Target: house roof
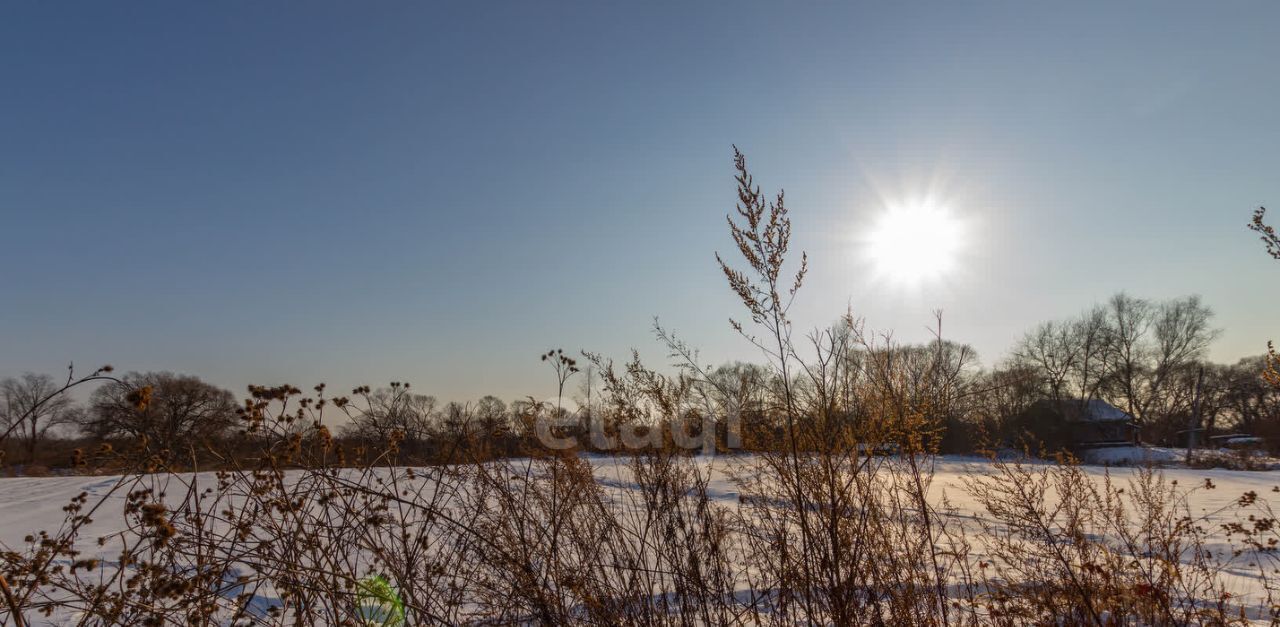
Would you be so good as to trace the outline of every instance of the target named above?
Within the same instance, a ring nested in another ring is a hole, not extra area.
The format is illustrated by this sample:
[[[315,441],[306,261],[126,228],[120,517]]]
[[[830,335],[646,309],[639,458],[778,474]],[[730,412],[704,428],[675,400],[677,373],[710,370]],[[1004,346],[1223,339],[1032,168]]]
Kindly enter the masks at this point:
[[[1040,402],[1057,410],[1068,420],[1076,422],[1107,423],[1113,423],[1128,422],[1133,420],[1132,416],[1111,404],[1099,399],[1065,399],[1060,401],[1045,400]]]

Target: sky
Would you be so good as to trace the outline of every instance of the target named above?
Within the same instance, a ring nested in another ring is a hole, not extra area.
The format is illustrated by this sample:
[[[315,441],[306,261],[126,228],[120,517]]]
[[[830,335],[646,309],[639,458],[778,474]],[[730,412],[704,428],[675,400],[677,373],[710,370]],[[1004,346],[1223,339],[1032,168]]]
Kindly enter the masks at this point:
[[[847,309],[903,341],[926,340],[933,310],[943,310],[945,337],[974,345],[986,365],[998,363],[1022,334],[1039,321],[1070,316],[1120,290],[1155,300],[1199,293],[1216,312],[1213,360],[1234,361],[1280,338],[1280,270],[1244,225],[1257,205],[1280,205],[1280,5],[1273,2],[868,3],[548,2],[6,3],[0,10],[0,377],[111,364],[123,371],[167,370],[195,374],[240,393],[250,383],[330,384],[332,390],[401,380],[444,399],[546,397],[555,382],[538,355],[550,348],[586,349],[625,360],[631,348],[658,365],[668,358],[652,332],[654,317],[696,346],[707,363],[761,358],[727,323],[741,313],[714,260],[715,251],[733,252],[724,221],[735,200],[731,146],[738,145],[767,194],[784,187],[794,223],[793,248],[809,252],[811,272],[792,314],[800,330],[828,325]],[[941,200],[966,229],[952,273],[924,284],[906,285],[881,277],[864,253],[866,235],[887,206],[926,194]]]

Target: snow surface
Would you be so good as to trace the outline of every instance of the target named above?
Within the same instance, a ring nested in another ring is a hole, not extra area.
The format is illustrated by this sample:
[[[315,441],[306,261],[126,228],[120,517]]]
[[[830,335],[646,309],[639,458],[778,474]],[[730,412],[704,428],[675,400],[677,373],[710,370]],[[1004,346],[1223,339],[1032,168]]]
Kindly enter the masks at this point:
[[[1086,463],[1107,466],[1135,466],[1152,465],[1166,468],[1185,465],[1187,450],[1183,448],[1176,448],[1149,446],[1114,446],[1086,450],[1081,453],[1080,458]],[[1208,456],[1223,459],[1230,459],[1243,453],[1237,449],[1213,449],[1199,448],[1194,450],[1193,455],[1203,460]],[[1280,460],[1268,457],[1261,452],[1250,453],[1253,463],[1262,468],[1280,469]]]
[[[1163,466],[1183,463],[1186,457],[1186,449],[1140,446],[1115,446],[1087,450],[1081,453],[1082,461],[1091,464],[1118,466],[1135,466],[1147,464],[1151,464]]]
[[[62,508],[75,496],[86,491],[91,503],[116,487],[119,477],[97,476],[0,478],[0,550],[25,548],[24,536],[40,530],[57,531],[66,516]],[[1236,520],[1234,504],[1244,492],[1256,492],[1259,500],[1280,508],[1280,472],[1262,472],[1168,468],[1160,472],[1180,486],[1204,486],[1208,479],[1215,488],[1190,490],[1188,497],[1192,515],[1206,516],[1204,527],[1211,533],[1210,548],[1216,552],[1232,549],[1220,524]],[[980,458],[946,456],[937,458],[930,498],[941,504],[943,497],[954,510],[954,518],[973,534],[981,534],[981,521],[989,519],[982,507],[964,488],[965,477],[992,473],[992,463]],[[700,457],[697,462],[713,474],[707,492],[719,505],[736,507],[740,489],[729,475],[746,462],[741,456]],[[87,554],[108,558],[115,549],[96,546],[94,538],[123,528],[120,512],[124,502],[124,493],[112,494],[81,537],[80,548]],[[619,493],[636,489],[625,458],[589,457],[598,481],[607,492]],[[1178,449],[1122,447],[1095,451],[1094,460],[1112,464],[1148,460],[1180,460]],[[1225,579],[1231,594],[1261,601],[1265,592],[1264,583],[1244,564],[1227,568]],[[1087,475],[1096,482],[1108,477],[1121,481],[1133,476],[1137,469],[1084,466]],[[198,480],[207,486],[215,483],[214,474],[202,473]],[[72,617],[56,615],[47,624],[71,623]],[[275,599],[265,598],[257,601],[268,607]]]

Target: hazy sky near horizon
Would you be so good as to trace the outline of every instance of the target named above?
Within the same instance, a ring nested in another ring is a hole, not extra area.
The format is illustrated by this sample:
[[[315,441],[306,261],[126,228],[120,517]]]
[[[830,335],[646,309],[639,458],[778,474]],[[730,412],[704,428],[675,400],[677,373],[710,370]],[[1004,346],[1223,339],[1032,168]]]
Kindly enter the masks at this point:
[[[1036,322],[1072,315],[1120,290],[1155,299],[1198,293],[1214,308],[1222,335],[1210,355],[1225,362],[1262,351],[1268,338],[1280,339],[1280,268],[1244,226],[1254,206],[1280,203],[1280,4],[1270,2],[1174,3],[644,3],[584,2],[174,3],[28,2],[0,7],[0,376],[111,363],[123,370],[165,369],[196,374],[240,392],[247,383],[329,383],[338,390],[401,379],[444,399],[546,396],[553,383],[537,354],[549,348],[586,349],[625,359],[631,346],[660,364],[666,355],[650,331],[655,316],[716,362],[759,357],[726,323],[741,310],[725,287],[712,253],[732,250],[723,220],[735,201],[730,145],[739,145],[767,193],[785,187],[795,226],[794,247],[808,251],[813,271],[794,311],[800,329],[827,325],[847,308],[906,341],[926,339],[932,309],[944,310],[946,337],[974,345],[989,366]],[[945,201],[968,228],[960,260],[948,279],[911,290],[874,277],[858,238],[886,203],[928,192]]]

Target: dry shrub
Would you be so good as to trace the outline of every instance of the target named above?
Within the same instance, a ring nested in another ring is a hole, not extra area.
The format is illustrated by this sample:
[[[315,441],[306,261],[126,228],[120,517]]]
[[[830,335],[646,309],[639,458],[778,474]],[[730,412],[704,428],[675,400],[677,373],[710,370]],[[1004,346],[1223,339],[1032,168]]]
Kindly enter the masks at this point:
[[[1263,471],[1271,469],[1274,462],[1259,451],[1247,449],[1238,449],[1236,450],[1206,450],[1196,451],[1188,462],[1188,467],[1200,469],[1210,469],[1219,468],[1232,470],[1253,471]]]

